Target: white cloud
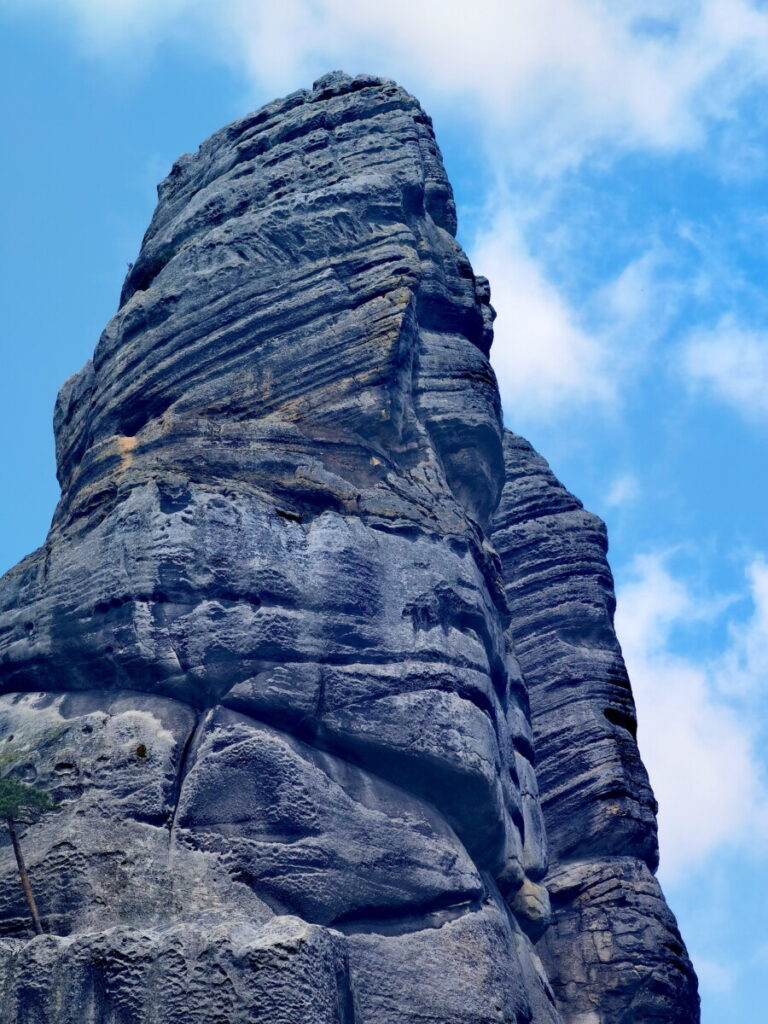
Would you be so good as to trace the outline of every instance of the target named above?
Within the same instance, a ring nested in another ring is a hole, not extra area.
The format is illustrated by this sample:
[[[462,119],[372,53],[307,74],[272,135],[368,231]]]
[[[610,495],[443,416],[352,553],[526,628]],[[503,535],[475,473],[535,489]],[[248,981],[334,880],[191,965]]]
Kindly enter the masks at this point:
[[[631,347],[637,352],[642,351],[665,331],[678,308],[683,293],[689,294],[690,283],[682,280],[681,266],[675,263],[673,255],[653,241],[644,252],[625,266],[617,276],[597,291],[593,300],[596,316],[602,317],[610,333],[625,332],[631,340]]]
[[[491,359],[497,374],[504,408],[515,421],[545,420],[549,422],[589,405],[610,413],[620,408],[627,383],[638,379],[656,341],[670,328],[686,283],[667,272],[670,255],[654,243],[603,286],[582,293],[579,304],[571,303],[541,261],[537,260],[526,245],[526,235],[536,235],[539,210],[521,212],[503,193],[489,203],[485,225],[469,251],[476,271],[488,277],[492,284],[492,302],[498,314]],[[561,278],[575,278],[572,252],[558,253],[558,240],[545,247]],[[617,492],[608,495],[608,504],[616,504],[632,499],[635,485],[626,477]]]
[[[607,353],[601,341],[581,328],[577,316],[547,278],[542,268],[528,252],[511,216],[502,214],[487,233],[478,238],[472,250],[473,263],[478,272],[487,276],[493,282],[492,301],[497,313],[492,360],[498,379],[504,407],[515,417],[550,417],[560,409],[590,402],[610,404],[616,395],[615,383],[607,368]]]
[[[731,639],[730,647],[724,654],[719,667],[722,690],[727,693],[747,697],[755,696],[765,691],[768,678],[768,564],[761,558],[757,558],[746,568],[753,608],[752,616],[745,622],[731,625],[729,631]]]
[[[639,484],[636,476],[632,473],[627,473],[621,475],[614,480],[605,498],[605,503],[611,507],[617,507],[628,504],[636,499],[639,494]]]
[[[609,353],[614,374],[626,381],[631,373],[634,381],[651,354],[655,344],[671,330],[683,299],[690,300],[692,285],[689,279],[690,269],[681,265],[668,250],[651,239],[646,249],[587,298],[590,321],[596,324],[604,339],[604,346]]]
[[[724,697],[723,672],[730,660],[755,671],[761,669],[762,658],[750,660],[750,651],[755,650],[754,632],[766,622],[765,565],[758,561],[749,568],[755,612],[748,626],[733,628],[730,647],[718,657],[702,660],[676,653],[672,635],[676,627],[716,617],[731,601],[704,601],[668,570],[664,555],[638,557],[632,565],[632,580],[619,589],[616,621],[638,707],[640,748],[660,805],[659,820],[663,878],[672,883],[683,880],[687,871],[700,865],[727,845],[744,843],[768,851],[768,796],[755,728],[755,718],[749,706]]]
[[[35,10],[50,10],[58,16],[67,16],[74,21],[84,43],[89,50],[97,49],[106,50],[125,42],[162,37],[172,30],[173,22],[196,5],[196,0],[56,0],[0,0],[0,9],[22,10],[29,14]]]
[[[726,965],[712,959],[692,953],[691,957],[695,967],[701,989],[706,993],[724,994],[732,990],[738,978],[738,970],[730,965]]]
[[[137,48],[174,38],[236,69],[254,88],[253,102],[309,83],[316,74],[333,67],[390,74],[418,93],[428,109],[463,115],[474,145],[484,145],[501,190],[512,180],[518,182],[517,209],[499,203],[490,229],[477,239],[473,253],[476,268],[491,279],[498,317],[493,358],[506,407],[517,420],[557,416],[590,406],[617,409],[626,384],[670,321],[681,291],[680,273],[667,273],[669,256],[653,244],[614,279],[574,302],[567,298],[552,273],[532,255],[525,241],[540,229],[527,207],[541,177],[553,178],[593,154],[604,156],[625,147],[673,149],[699,144],[713,118],[733,126],[738,102],[754,84],[768,78],[768,14],[745,0],[552,0],[442,0],[403,0],[193,0],[0,0],[0,8],[54,13],[75,23],[86,46],[113,61],[122,47],[123,59],[136,63]],[[554,207],[561,193],[553,184]]]
[[[768,331],[760,332],[741,327],[731,318],[724,318],[714,330],[698,332],[683,345],[681,363],[683,373],[689,385],[695,389],[702,389],[734,408],[748,420],[768,420]]]
[[[0,0],[6,8],[53,11],[72,17],[88,44],[108,48],[142,39],[194,34],[197,43],[246,74],[258,88],[276,91],[306,83],[310,75],[333,66],[392,74],[432,103],[463,101],[473,118],[501,130],[509,143],[506,161],[547,173],[579,160],[598,143],[665,148],[696,145],[709,119],[727,119],[745,91],[768,77],[768,13],[746,0],[630,0],[619,5],[612,0],[478,0],[470,6],[461,0],[389,0],[283,0],[279,5],[267,0],[108,0]]]

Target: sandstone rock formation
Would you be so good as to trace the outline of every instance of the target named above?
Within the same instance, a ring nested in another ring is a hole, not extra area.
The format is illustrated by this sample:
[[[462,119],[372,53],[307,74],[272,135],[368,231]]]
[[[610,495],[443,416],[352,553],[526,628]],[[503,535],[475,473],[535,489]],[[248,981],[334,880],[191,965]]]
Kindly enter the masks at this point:
[[[538,947],[565,1018],[587,1024],[607,1022],[684,1021],[697,1019],[696,980],[675,922],[653,874],[658,865],[655,812],[657,808],[636,743],[637,725],[629,680],[613,626],[615,601],[612,576],[606,560],[607,542],[604,524],[561,485],[544,461],[523,438],[505,430],[505,486],[494,519],[492,537],[503,564],[514,645],[527,684],[550,861],[546,883],[552,903],[553,921]]]
[[[9,846],[0,846],[0,1022],[11,1024],[492,1024],[693,1022],[696,985],[674,922],[655,882],[655,805],[633,740],[633,703],[611,624],[612,592],[602,528],[562,489],[525,444],[503,433],[496,382],[488,360],[493,318],[488,289],[454,239],[456,211],[429,120],[413,98],[388,80],[336,73],[221,130],[172,168],[115,315],[86,367],[63,386],[54,415],[61,498],[46,544],[5,575],[0,586],[0,740],[4,769],[54,795],[61,809],[29,827],[23,841],[48,934],[32,940]]]

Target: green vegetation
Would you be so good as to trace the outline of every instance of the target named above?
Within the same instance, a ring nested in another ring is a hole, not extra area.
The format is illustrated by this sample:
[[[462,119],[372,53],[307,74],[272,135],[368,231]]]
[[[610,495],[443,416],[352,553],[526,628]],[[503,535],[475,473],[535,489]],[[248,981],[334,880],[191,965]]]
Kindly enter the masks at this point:
[[[43,813],[54,809],[56,805],[45,792],[15,779],[6,777],[0,779],[0,818],[4,818],[10,834],[20,878],[32,918],[34,929],[37,934],[43,934],[42,925],[23,856],[16,826],[25,811],[34,814]]]
[[[56,805],[45,792],[34,787],[23,783],[13,778],[0,778],[0,818],[18,820],[23,809],[27,808],[33,811],[43,812],[54,809]]]

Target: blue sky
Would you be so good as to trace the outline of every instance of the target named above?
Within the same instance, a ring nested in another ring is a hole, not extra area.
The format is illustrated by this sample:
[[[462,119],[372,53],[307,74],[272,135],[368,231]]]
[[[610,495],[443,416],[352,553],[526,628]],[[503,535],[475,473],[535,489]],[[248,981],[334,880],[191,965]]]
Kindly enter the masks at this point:
[[[390,75],[414,92],[432,115],[458,200],[461,240],[491,284],[498,317],[494,355],[508,425],[531,438],[566,484],[608,522],[619,600],[617,623],[636,691],[642,748],[661,804],[662,880],[701,975],[705,1024],[747,1024],[768,995],[768,746],[768,539],[765,522],[768,415],[768,5],[739,0],[476,0],[472,5],[454,0],[280,0],[0,0],[0,72],[4,102],[0,243],[2,311],[0,570],[9,567],[43,540],[56,499],[51,418],[56,389],[87,359],[116,304],[126,264],[134,259],[155,202],[154,188],[175,159],[225,123],[333,68]]]

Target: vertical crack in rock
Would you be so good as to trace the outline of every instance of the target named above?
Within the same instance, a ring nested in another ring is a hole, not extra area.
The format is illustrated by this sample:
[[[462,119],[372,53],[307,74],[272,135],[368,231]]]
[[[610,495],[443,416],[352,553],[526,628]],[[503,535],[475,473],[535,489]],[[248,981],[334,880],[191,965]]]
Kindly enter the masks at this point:
[[[550,673],[537,671],[538,604],[539,580],[524,580],[510,511],[519,497],[489,354],[494,316],[489,290],[455,240],[455,205],[429,119],[414,98],[387,79],[335,73],[224,128],[173,166],[121,297],[89,363],[59,392],[54,421],[61,497],[46,543],[0,581],[0,748],[9,771],[50,791],[62,808],[30,828],[25,839],[32,879],[51,935],[30,938],[8,845],[0,846],[0,1020],[13,1024],[38,1018],[50,1024],[253,1024],[523,1024],[561,1024],[591,1013],[598,1022],[692,1019],[693,992],[669,987],[690,965],[650,871],[655,867],[654,804],[633,745],[634,710],[608,623],[596,612],[590,628],[604,674],[583,681],[566,657],[584,646],[582,576],[573,570],[574,599],[559,615]],[[611,601],[608,569],[593,557],[600,600]],[[618,828],[608,847],[600,823],[612,809]],[[506,579],[489,530],[503,490],[496,535]],[[610,929],[620,910],[629,924],[621,941]],[[597,740],[570,727],[589,715]],[[632,984],[619,956],[643,974]],[[546,817],[555,853],[548,872]],[[601,758],[610,780],[589,773]]]
[[[194,724],[181,750],[172,795],[169,825],[169,860],[172,853],[174,830],[185,779],[189,770],[195,746],[211,712],[207,711],[203,714],[195,716]]]

